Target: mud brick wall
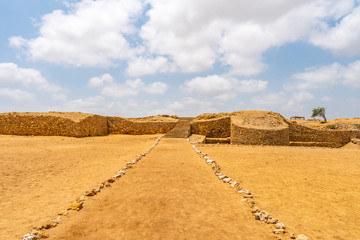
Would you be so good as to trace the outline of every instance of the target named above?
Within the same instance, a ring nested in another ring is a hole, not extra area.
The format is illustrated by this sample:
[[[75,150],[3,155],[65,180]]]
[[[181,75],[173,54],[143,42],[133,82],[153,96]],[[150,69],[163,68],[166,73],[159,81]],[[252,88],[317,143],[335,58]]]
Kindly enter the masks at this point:
[[[290,141],[299,142],[333,142],[338,143],[343,145],[348,143],[353,138],[360,138],[360,130],[322,130],[314,129],[303,126],[296,123],[291,123],[289,126],[290,129],[289,136]]]
[[[0,134],[11,135],[58,136],[76,137],[95,136],[102,136],[108,134],[107,118],[105,117],[94,115],[95,116],[90,116],[78,122],[75,122],[70,119],[53,116],[42,116],[20,115],[9,113],[9,114],[0,114]]]
[[[132,121],[119,117],[108,117],[108,121],[109,131],[110,134],[129,134],[133,135],[152,134],[164,134],[169,132],[177,123],[177,121],[170,122],[156,121]]]
[[[230,132],[231,118],[229,117],[223,117],[223,118],[204,120],[198,120],[191,123],[191,133],[194,134],[204,135],[209,138],[226,138],[231,136]]]
[[[235,144],[258,145],[285,145],[285,146],[289,145],[289,128],[277,129],[259,129],[242,127],[232,123],[231,126],[231,144]]]

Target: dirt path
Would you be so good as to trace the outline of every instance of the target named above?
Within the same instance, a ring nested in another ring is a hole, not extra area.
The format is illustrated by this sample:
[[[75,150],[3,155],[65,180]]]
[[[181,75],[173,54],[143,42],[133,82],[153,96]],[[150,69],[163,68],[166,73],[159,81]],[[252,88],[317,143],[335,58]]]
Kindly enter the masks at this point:
[[[254,220],[247,205],[242,202],[240,197],[228,185],[221,182],[213,175],[211,169],[195,153],[185,139],[178,139],[166,138],[161,140],[159,145],[121,178],[113,184],[111,188],[106,189],[86,202],[83,210],[79,212],[73,212],[68,216],[64,218],[62,223],[57,227],[48,231],[51,239],[185,239],[265,239],[275,239],[269,227]]]

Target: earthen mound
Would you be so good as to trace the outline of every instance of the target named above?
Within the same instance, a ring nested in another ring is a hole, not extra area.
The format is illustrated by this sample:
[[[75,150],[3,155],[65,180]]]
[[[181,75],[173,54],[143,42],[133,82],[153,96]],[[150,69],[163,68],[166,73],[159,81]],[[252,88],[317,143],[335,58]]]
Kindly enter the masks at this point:
[[[241,111],[237,112],[231,113],[232,119],[232,123],[239,126],[247,128],[262,129],[283,129],[288,128],[288,123],[286,119],[281,115],[279,113],[264,111]]]

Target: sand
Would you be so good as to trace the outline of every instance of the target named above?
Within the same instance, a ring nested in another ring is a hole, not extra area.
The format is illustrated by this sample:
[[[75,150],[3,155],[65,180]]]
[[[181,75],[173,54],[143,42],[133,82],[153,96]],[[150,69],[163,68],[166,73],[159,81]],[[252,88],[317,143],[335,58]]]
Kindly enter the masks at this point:
[[[233,178],[240,180],[242,186],[251,190],[258,207],[267,211],[286,225],[289,232],[304,233],[312,239],[341,240],[360,239],[360,219],[357,215],[360,211],[360,149],[355,146],[344,149],[314,148],[255,146],[223,146],[219,145],[207,146],[203,145],[197,148],[205,152],[221,166],[221,171]]]
[[[211,170],[184,139],[175,139],[163,138],[155,149],[109,189],[107,189],[87,202],[84,209],[65,218],[63,223],[49,231],[50,239],[78,239],[172,239],[237,239],[264,240],[275,238],[269,229],[261,223],[254,221],[247,205],[242,202],[238,194],[226,184],[221,182],[213,175]]]
[[[23,235],[31,231],[32,227],[41,225],[54,218],[59,211],[64,209],[85,191],[97,186],[98,184],[112,176],[128,161],[134,160],[138,154],[146,151],[154,142],[159,135],[144,135],[140,136],[122,135],[113,135],[104,137],[75,138],[59,137],[46,137],[0,136],[0,197],[0,239],[19,239]]]

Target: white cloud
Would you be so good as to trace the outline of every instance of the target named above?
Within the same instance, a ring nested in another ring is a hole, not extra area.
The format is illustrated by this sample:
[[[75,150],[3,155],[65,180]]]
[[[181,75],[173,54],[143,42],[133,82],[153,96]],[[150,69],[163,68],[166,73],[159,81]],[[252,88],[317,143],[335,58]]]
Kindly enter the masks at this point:
[[[165,113],[173,115],[186,116],[196,116],[203,113],[208,112],[217,112],[217,109],[214,107],[212,102],[207,100],[196,99],[194,98],[188,97],[178,101],[171,101],[167,102],[165,107],[162,111]]]
[[[35,88],[42,91],[51,92],[55,93],[64,90],[60,86],[48,82],[42,75],[40,71],[30,68],[22,68],[14,63],[0,63],[0,84],[10,85],[11,84],[20,84],[25,87],[30,88]]]
[[[76,66],[108,66],[113,64],[115,60],[126,59],[134,55],[137,50],[130,47],[126,37],[128,35],[135,34],[136,30],[134,23],[143,10],[143,3],[139,0],[100,0],[96,1],[85,0],[69,5],[70,9],[66,12],[57,10],[43,16],[40,25],[38,38],[26,40],[21,36],[9,38],[10,44],[15,47],[26,47],[28,55],[35,60],[43,60],[58,64],[70,64]]]
[[[210,70],[217,61],[230,68],[229,75],[251,76],[265,70],[267,65],[262,58],[263,53],[272,47],[280,47],[289,42],[302,41],[309,41],[313,44],[342,53],[359,54],[357,44],[360,38],[359,23],[359,8],[354,9],[354,0],[335,1],[331,0],[277,0],[273,1],[263,0],[249,1],[227,0],[226,2],[219,0],[111,0],[83,0],[76,3],[70,4],[67,12],[58,10],[43,16],[39,26],[39,37],[32,39],[25,39],[21,36],[9,38],[10,45],[17,47],[25,47],[27,53],[33,60],[43,60],[57,64],[62,63],[77,66],[111,66],[121,60],[128,61],[127,74],[136,77],[150,74],[180,71],[188,73]],[[147,18],[142,26],[138,25],[145,19],[142,14],[146,14]],[[337,26],[330,26],[328,22],[338,22]]]
[[[107,73],[99,77],[94,77],[89,80],[88,85],[90,87],[99,89],[101,95],[114,98],[122,98],[128,96],[137,96],[141,92],[146,92],[150,94],[163,94],[168,90],[168,85],[162,82],[154,82],[149,84],[145,84],[142,80],[138,78],[133,80],[131,79],[127,80],[123,83],[116,82],[110,74]]]
[[[358,77],[360,74],[360,60],[351,63],[347,66],[344,66],[338,63],[334,63],[330,65],[309,68],[304,72],[291,75],[290,78],[291,82],[284,85],[285,89],[290,90],[298,89],[299,90],[313,89],[324,88],[331,86],[342,84],[349,87],[356,88],[360,88],[360,78]]]
[[[266,110],[271,110],[275,108],[277,109],[281,109],[288,112],[291,111],[296,111],[303,108],[302,104],[309,101],[313,99],[314,97],[311,93],[303,91],[299,91],[301,92],[295,92],[290,95],[290,94],[284,92],[272,93],[253,97],[251,101],[257,109],[258,108]]]
[[[347,68],[345,67],[344,71],[343,72],[343,84],[350,87],[360,88],[360,60],[359,60],[349,64]]]
[[[167,84],[166,84],[162,82],[154,82],[150,84],[145,88],[145,91],[151,94],[163,94],[167,91],[168,87]]]
[[[88,86],[92,88],[102,87],[108,83],[113,83],[114,81],[113,77],[109,74],[105,74],[99,77],[94,77],[89,80]]]
[[[18,101],[32,100],[34,99],[34,95],[32,93],[19,89],[1,88],[0,89],[0,97],[12,99]]]
[[[152,7],[147,13],[149,20],[141,29],[140,35],[143,39],[146,47],[150,53],[166,56],[184,72],[197,72],[210,69],[216,60],[220,60],[223,64],[231,66],[230,74],[247,76],[259,73],[265,69],[266,65],[262,60],[262,54],[271,47],[278,47],[290,42],[307,40],[310,33],[315,33],[325,25],[329,19],[339,20],[343,16],[350,12],[354,5],[353,0],[336,1],[326,0],[319,0],[315,1],[305,0],[289,1],[285,0],[269,1],[262,0],[252,1],[244,1],[230,0],[225,2],[218,0],[201,0],[197,1],[187,0],[180,1],[174,0],[148,0]]]
[[[249,93],[253,92],[257,92],[265,90],[267,86],[267,82],[259,80],[242,80],[240,81],[234,78],[221,76],[217,75],[211,75],[204,77],[199,77],[183,82],[185,83],[179,87],[184,92],[191,93],[195,93],[199,95],[204,97],[213,98],[221,102],[224,102],[230,99],[235,97],[237,92]]]
[[[140,57],[133,59],[128,62],[128,66],[126,70],[126,73],[130,76],[140,76],[152,74],[160,72],[160,73],[173,72],[175,71],[175,67],[170,64],[167,58],[160,56],[159,56],[155,58],[150,58]]]
[[[255,92],[259,92],[265,90],[267,87],[268,82],[267,81],[257,80],[241,80],[237,85],[237,91],[242,92],[248,93]]]
[[[347,15],[333,27],[328,26],[324,26],[321,30],[313,33],[310,38],[310,42],[317,46],[319,46],[323,48],[332,50],[335,54],[349,56],[354,56],[360,54],[359,44],[360,40],[360,33],[359,29],[360,23],[360,7],[356,7],[352,12]]]

